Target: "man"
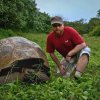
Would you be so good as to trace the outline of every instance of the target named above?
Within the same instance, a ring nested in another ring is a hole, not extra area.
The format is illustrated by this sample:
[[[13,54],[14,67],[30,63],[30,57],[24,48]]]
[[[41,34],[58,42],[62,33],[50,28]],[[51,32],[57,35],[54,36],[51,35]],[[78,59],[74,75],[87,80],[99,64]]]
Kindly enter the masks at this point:
[[[66,65],[67,67],[68,67],[68,63],[70,66],[71,62],[74,62],[74,64],[72,63],[75,68],[75,75],[74,73],[75,78],[76,78],[80,77],[83,72],[85,68],[88,63],[90,54],[90,49],[85,42],[78,32],[74,29],[72,27],[64,26],[64,23],[61,17],[57,16],[53,17],[51,19],[52,30],[54,30],[50,33],[49,34],[47,38],[47,43],[46,50],[50,55],[53,60],[57,65],[59,70],[62,75],[66,75],[68,68],[67,71],[66,72]],[[56,50],[65,58],[62,61],[61,63],[57,57],[54,52]],[[66,63],[64,67],[64,65],[63,61],[64,62]]]

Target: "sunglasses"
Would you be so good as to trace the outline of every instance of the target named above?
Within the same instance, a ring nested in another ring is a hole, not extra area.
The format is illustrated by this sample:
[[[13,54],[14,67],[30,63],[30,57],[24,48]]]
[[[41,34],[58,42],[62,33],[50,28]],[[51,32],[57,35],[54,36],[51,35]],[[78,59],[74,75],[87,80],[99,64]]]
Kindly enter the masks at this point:
[[[62,25],[63,24],[55,23],[51,25],[54,27],[61,27]]]

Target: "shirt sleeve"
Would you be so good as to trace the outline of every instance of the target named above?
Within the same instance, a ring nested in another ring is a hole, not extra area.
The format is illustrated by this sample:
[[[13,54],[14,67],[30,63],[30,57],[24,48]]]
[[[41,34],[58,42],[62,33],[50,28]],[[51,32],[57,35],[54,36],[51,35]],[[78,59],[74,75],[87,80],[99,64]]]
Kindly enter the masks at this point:
[[[47,37],[46,48],[46,52],[50,53],[54,52],[55,49],[53,45],[52,41],[50,37]]]
[[[74,44],[77,45],[85,42],[81,35],[73,28],[70,27],[70,33],[72,38],[71,39]]]

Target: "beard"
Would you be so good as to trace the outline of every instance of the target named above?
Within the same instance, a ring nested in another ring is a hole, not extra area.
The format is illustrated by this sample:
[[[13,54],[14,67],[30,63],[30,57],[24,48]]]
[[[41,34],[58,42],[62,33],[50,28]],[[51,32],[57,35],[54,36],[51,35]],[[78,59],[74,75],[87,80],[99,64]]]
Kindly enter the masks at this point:
[[[62,35],[62,31],[58,30],[55,31],[57,37],[61,36]]]

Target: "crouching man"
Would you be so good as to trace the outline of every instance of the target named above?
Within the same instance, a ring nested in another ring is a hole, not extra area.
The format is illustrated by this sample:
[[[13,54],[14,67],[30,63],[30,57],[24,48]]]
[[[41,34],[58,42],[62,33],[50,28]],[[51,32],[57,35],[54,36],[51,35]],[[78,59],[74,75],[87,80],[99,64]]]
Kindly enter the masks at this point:
[[[75,70],[74,77],[77,78],[81,77],[81,76],[85,69],[87,64],[88,64],[89,60],[90,52],[90,48],[89,48],[84,40],[76,30],[71,27],[67,26],[64,26],[64,23],[61,17],[57,16],[55,16],[51,18],[52,32],[51,32],[48,34],[46,46],[46,50],[50,55],[53,60],[57,65],[58,66],[58,70],[57,73],[61,73],[63,76],[68,75],[72,72],[68,70],[71,69],[75,68]],[[55,54],[55,50],[57,51],[64,57],[61,62],[59,60]]]

